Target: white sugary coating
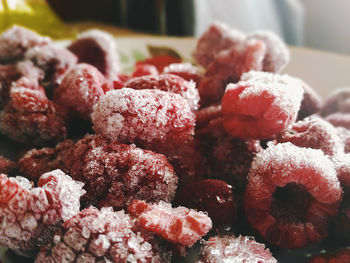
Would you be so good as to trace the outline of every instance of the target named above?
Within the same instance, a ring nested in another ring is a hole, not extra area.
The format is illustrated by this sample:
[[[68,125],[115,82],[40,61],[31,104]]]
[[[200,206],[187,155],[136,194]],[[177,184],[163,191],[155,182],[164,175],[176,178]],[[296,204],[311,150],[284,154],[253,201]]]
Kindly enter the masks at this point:
[[[163,73],[183,72],[187,72],[191,74],[198,74],[200,75],[201,73],[198,67],[194,66],[192,63],[188,62],[185,62],[181,63],[173,63],[163,69]]]
[[[135,90],[127,88],[122,88],[124,89],[111,91],[101,98],[99,102],[95,105],[91,116],[94,130],[97,134],[101,134],[113,140],[118,140],[122,142],[131,143],[138,141],[147,146],[155,141],[159,142],[171,141],[171,139],[185,141],[191,137],[193,133],[194,123],[194,115],[186,99],[182,98],[180,95],[158,90]]]
[[[303,185],[316,200],[323,203],[332,203],[337,202],[341,198],[342,192],[333,162],[328,158],[324,154],[321,150],[315,149],[298,147],[288,142],[286,143],[280,143],[276,145],[270,145],[267,149],[262,151],[257,154],[253,161],[249,175],[249,184],[256,184],[260,185],[262,180],[268,180],[274,185],[282,187],[289,183],[295,183]]]
[[[247,36],[248,39],[257,39],[263,41],[266,45],[267,51],[264,59],[263,66],[263,70],[269,72],[273,72],[278,73],[283,70],[290,60],[290,54],[289,50],[286,45],[276,34],[271,31],[265,30],[259,30]]]
[[[195,263],[256,263],[260,262],[269,263],[277,263],[277,260],[274,258],[269,250],[265,248],[265,245],[257,242],[251,237],[246,236],[242,236],[236,237],[232,235],[224,235],[226,236],[218,237],[220,236],[213,237],[208,240],[203,242],[203,246],[201,252],[201,258]]]

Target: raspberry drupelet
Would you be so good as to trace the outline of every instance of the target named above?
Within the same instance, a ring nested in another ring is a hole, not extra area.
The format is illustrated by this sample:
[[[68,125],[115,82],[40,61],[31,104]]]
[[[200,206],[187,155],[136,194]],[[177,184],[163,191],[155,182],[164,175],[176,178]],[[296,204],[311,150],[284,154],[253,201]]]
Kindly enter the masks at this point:
[[[74,115],[81,118],[86,119],[90,119],[90,115],[92,111],[93,107],[105,93],[105,92],[102,86],[105,81],[104,76],[94,67],[88,64],[79,64],[74,67],[67,73],[63,79],[61,84],[54,92],[54,101],[59,104],[66,108]]]
[[[76,143],[68,150],[63,158],[64,169],[76,180],[81,181],[85,184],[84,189],[88,192],[83,196],[82,201],[86,206],[93,204],[101,207],[108,206],[112,206],[116,209],[121,209],[128,205],[133,199],[141,199],[153,202],[163,200],[167,202],[171,202],[175,194],[177,186],[178,178],[174,173],[172,166],[168,162],[166,157],[160,154],[138,148],[134,145],[128,145],[115,141],[110,140],[98,135],[88,135]]]
[[[303,91],[301,83],[298,79],[285,75],[281,75],[270,73],[252,71],[243,75],[240,81],[236,84],[228,84],[225,94],[222,100],[222,109],[224,120],[223,124],[225,129],[232,137],[236,137],[242,139],[262,139],[269,138],[283,131],[292,123],[296,120],[302,99]]]
[[[129,262],[148,263],[153,263],[170,262],[171,254],[164,247],[160,241],[151,234],[141,230],[130,216],[123,211],[114,212],[112,208],[103,208],[99,210],[93,207],[90,207],[80,212],[73,217],[65,221],[55,233],[51,242],[42,248],[36,258],[35,263],[54,262],[58,263],[71,262],[81,263],[94,262],[102,262],[125,263]]]
[[[114,37],[108,33],[101,31],[102,30],[92,29],[94,30],[89,30],[78,35],[77,39],[71,43],[68,47],[69,50],[75,54],[78,58],[78,63],[87,63],[95,67],[108,79],[112,80],[118,73],[120,69],[119,57],[117,52],[117,49]]]
[[[246,215],[252,226],[269,242],[285,248],[299,248],[323,239],[327,236],[328,224],[331,217],[336,215],[342,196],[342,192],[333,163],[324,155],[322,151],[308,148],[300,148],[288,142],[269,146],[266,150],[262,151],[254,158],[248,178],[248,184],[246,190],[244,203]]]
[[[51,236],[52,232],[58,223],[71,217],[79,212],[80,204],[79,198],[86,192],[82,188],[83,184],[75,181],[70,177],[59,170],[55,170],[41,175],[38,183],[38,187],[33,188],[31,183],[24,177],[8,177],[2,173],[0,176],[0,184],[1,188],[0,199],[0,244],[9,248],[19,255],[28,256],[34,256],[41,245],[45,244]]]
[[[172,208],[170,203],[168,203],[161,201],[157,204],[149,204],[140,200],[134,200],[128,207],[129,213],[134,216],[144,230],[152,232],[172,243],[184,246],[191,246],[195,243],[211,229],[212,225],[211,219],[204,213],[183,207]]]
[[[242,236],[236,237],[233,235],[226,235],[221,237],[219,236],[212,237],[208,240],[203,242],[202,248],[200,254],[200,256],[196,263],[219,263],[223,262],[246,263],[277,263],[277,260],[273,256],[269,250],[265,248],[265,245],[257,242],[252,237]]]
[[[151,89],[156,89],[173,93],[181,95],[185,99],[187,100],[193,110],[198,109],[199,96],[198,91],[194,82],[185,80],[182,77],[171,74],[162,74],[158,76],[145,76],[136,78],[132,78],[131,80],[126,83],[124,87],[138,90]]]
[[[94,130],[98,134],[104,135],[108,138],[126,143],[134,143],[139,146],[156,151],[162,152],[162,150],[180,145],[192,139],[194,132],[195,116],[187,100],[176,94],[158,90],[136,90],[128,88],[111,91],[101,98],[99,102],[95,105],[94,110],[91,116]]]
[[[346,263],[350,262],[350,247],[344,247],[346,248],[342,248],[338,249],[332,253],[325,253],[317,255],[312,258],[307,262],[310,263]]]

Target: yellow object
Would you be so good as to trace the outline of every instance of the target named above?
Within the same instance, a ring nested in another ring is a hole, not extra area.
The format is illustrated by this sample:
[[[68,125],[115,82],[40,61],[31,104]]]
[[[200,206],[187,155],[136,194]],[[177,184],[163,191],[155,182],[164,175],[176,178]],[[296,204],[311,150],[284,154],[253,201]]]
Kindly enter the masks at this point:
[[[24,26],[28,28],[32,29],[43,35],[47,35],[54,38],[69,38],[74,36],[75,32],[68,30],[66,26],[54,12],[45,0],[0,0],[0,32],[6,29],[15,24]]]

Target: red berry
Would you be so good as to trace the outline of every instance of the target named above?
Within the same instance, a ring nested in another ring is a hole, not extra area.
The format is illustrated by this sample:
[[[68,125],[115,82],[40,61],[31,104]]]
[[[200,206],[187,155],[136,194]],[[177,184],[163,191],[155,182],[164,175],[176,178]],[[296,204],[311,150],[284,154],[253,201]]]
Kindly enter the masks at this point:
[[[299,120],[304,119],[304,118],[320,111],[322,105],[322,101],[320,96],[316,93],[316,91],[307,84],[306,83],[302,81],[303,89],[304,89],[304,93],[300,108],[297,119]]]
[[[11,174],[16,171],[16,163],[5,157],[1,155],[0,156],[0,173],[9,174]]]
[[[301,102],[303,90],[299,80],[285,75],[280,75],[269,73],[252,71],[243,75],[240,82],[236,84],[228,84],[225,94],[222,100],[222,110],[224,118],[224,128],[231,136],[243,139],[260,139],[269,138],[278,133],[286,129],[289,125],[295,121]]]
[[[120,68],[118,55],[114,37],[107,33],[99,30],[93,29],[95,30],[89,30],[78,35],[77,39],[68,46],[68,49],[72,52],[78,57],[79,63],[87,63],[95,67],[108,79],[113,79],[115,75],[119,72]]]
[[[170,262],[169,254],[165,253],[164,246],[154,236],[139,229],[132,218],[123,211],[114,212],[111,208],[103,208],[99,210],[93,207],[90,207],[80,212],[63,223],[60,228],[54,235],[52,241],[47,245],[42,247],[36,259],[35,263],[48,262],[75,262],[79,263],[88,262],[107,262],[124,263],[128,262],[151,263]]]
[[[337,89],[327,97],[321,109],[320,114],[323,116],[327,116],[333,113],[341,112],[342,113],[350,113],[350,88],[346,86],[346,88]]]
[[[232,235],[226,235],[221,237],[217,236],[209,238],[208,242],[204,240],[199,259],[196,263],[211,263],[224,262],[251,263],[255,262],[272,263],[277,263],[277,261],[272,255],[270,251],[266,249],[264,244],[258,243],[252,237],[242,236],[236,237]]]
[[[219,226],[228,226],[232,224],[236,218],[236,207],[232,187],[225,182],[220,180],[210,179],[200,180],[187,185],[179,190],[178,191],[175,198],[175,203],[186,207],[196,209],[200,211],[206,211],[213,222],[214,225]]]
[[[100,97],[106,94],[102,88],[102,84],[106,81],[104,77],[95,67],[87,64],[78,64],[66,74],[60,86],[55,90],[54,97],[54,101],[58,104],[62,105],[68,109],[75,115],[85,119],[89,119],[94,105],[99,101]]]
[[[346,263],[350,262],[350,247],[347,247],[339,249],[332,253],[327,253],[318,255],[309,260],[308,263]]]
[[[73,179],[84,182],[84,188],[87,192],[83,199],[86,206],[90,204],[95,204],[100,207],[107,206],[112,206],[117,209],[123,208],[129,204],[133,199],[141,199],[153,202],[163,200],[168,202],[172,201],[176,191],[178,178],[174,173],[172,166],[169,164],[165,156],[149,151],[138,148],[134,145],[128,145],[115,141],[111,141],[101,136],[95,135],[88,135],[80,140],[66,152],[63,160],[65,171],[71,175]]]
[[[287,248],[299,248],[323,239],[327,236],[328,223],[330,218],[337,214],[342,195],[342,191],[332,162],[319,150],[304,148],[300,148],[289,143],[283,143],[275,145],[271,145],[265,150],[258,153],[253,162],[248,178],[248,183],[245,194],[245,211],[248,219],[253,227],[268,241],[279,246]]]
[[[131,77],[134,78],[144,76],[157,76],[159,73],[156,67],[152,65],[148,64],[138,64],[133,72]]]
[[[162,72],[164,68],[165,67],[171,64],[176,63],[180,63],[181,61],[181,59],[175,57],[170,55],[159,55],[152,57],[145,59],[146,60],[136,62],[136,66],[147,64],[155,66],[157,68],[158,72]]]
[[[157,151],[169,147],[176,147],[192,139],[194,131],[195,117],[187,101],[179,95],[159,90],[137,90],[126,88],[111,91],[101,98],[94,108],[92,115],[93,128],[97,134],[100,134],[114,140],[118,140],[125,143],[135,143],[140,146]]]
[[[66,220],[75,214],[79,212],[80,202],[79,203],[80,196],[84,194],[81,183],[76,182],[59,170],[54,170],[41,176],[37,188],[33,188],[30,182],[26,179],[22,177],[15,177],[9,178],[5,175],[0,175],[0,184],[1,188],[0,199],[0,246],[6,246],[18,254],[26,256],[33,256],[38,248],[48,240],[54,227],[62,220]]]
[[[180,77],[175,75],[169,74],[162,74],[158,76],[145,76],[132,79],[125,84],[125,87],[139,90],[148,89],[158,89],[160,90],[178,94],[188,101],[192,109],[197,109],[198,107],[199,97],[198,92],[193,81],[187,81]]]
[[[202,75],[198,68],[192,64],[187,62],[182,62],[184,63],[175,63],[171,64],[163,69],[163,73],[176,75],[179,76],[188,81],[192,81],[191,80],[195,82],[197,87],[198,87],[200,82],[202,78]]]
[[[337,127],[343,127],[349,130],[350,130],[350,113],[335,112],[337,113],[333,113],[325,117],[326,120],[332,124]]]
[[[170,203],[166,203],[161,201],[157,204],[148,204],[143,201],[135,200],[128,206],[128,211],[134,216],[135,216],[143,229],[152,232],[173,243],[185,246],[191,246],[196,242],[210,230],[212,226],[212,222],[208,216],[202,212],[198,212],[194,210],[183,207],[172,208]]]

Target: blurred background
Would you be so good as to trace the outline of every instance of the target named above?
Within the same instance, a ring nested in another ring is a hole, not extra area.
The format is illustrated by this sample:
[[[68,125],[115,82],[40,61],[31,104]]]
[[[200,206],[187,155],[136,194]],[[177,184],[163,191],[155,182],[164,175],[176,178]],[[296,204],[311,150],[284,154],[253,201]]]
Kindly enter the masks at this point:
[[[218,0],[71,0],[0,0],[0,28],[2,29],[13,23],[23,24],[36,29],[40,32],[55,37],[65,36],[69,32],[63,22],[67,24],[86,22],[101,23],[149,34],[155,34],[173,36],[199,36],[213,20],[220,20],[243,31],[248,32],[260,29],[270,29],[282,37],[288,44],[297,45],[343,53],[350,54],[350,17],[348,13],[350,9],[350,0],[344,0]]]

